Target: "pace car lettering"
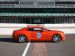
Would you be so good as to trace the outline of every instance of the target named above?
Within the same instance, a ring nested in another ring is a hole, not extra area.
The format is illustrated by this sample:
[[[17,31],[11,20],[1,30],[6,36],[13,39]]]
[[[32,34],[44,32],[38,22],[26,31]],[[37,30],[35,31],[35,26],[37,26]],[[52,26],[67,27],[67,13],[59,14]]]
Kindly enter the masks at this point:
[[[38,32],[37,35],[38,38],[42,38],[40,37],[42,36],[40,32]]]

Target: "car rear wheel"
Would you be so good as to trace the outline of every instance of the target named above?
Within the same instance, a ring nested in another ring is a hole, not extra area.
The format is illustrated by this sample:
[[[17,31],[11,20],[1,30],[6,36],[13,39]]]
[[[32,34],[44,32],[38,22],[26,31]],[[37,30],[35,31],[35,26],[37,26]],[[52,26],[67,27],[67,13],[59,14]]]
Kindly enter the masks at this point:
[[[27,40],[26,36],[22,35],[20,35],[18,39],[19,42],[22,43],[27,42]]]
[[[53,42],[57,43],[61,41],[61,36],[59,34],[55,34],[54,36],[53,34]]]

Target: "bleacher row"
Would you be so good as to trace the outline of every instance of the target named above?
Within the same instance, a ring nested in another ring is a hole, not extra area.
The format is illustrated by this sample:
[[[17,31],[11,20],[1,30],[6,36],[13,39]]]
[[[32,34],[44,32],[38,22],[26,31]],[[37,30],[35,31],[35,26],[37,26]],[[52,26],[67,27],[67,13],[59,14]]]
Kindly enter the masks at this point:
[[[0,8],[75,8],[75,1],[73,0],[52,0],[54,1],[50,0],[45,0],[47,1],[44,0],[40,0],[42,1],[38,0],[31,0],[33,1],[29,0],[31,1],[27,0],[4,0],[2,1],[0,0]]]

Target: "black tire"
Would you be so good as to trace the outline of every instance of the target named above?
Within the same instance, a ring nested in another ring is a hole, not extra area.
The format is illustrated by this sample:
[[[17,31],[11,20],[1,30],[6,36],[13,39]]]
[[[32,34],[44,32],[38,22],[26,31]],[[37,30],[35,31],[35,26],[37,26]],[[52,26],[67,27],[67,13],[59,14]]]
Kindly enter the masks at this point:
[[[23,43],[27,42],[27,37],[24,35],[19,35],[18,40],[19,43]]]
[[[62,40],[60,35],[59,34],[55,34],[55,36],[54,34],[52,38],[54,39],[52,39],[54,43],[58,43],[62,41],[60,40]]]

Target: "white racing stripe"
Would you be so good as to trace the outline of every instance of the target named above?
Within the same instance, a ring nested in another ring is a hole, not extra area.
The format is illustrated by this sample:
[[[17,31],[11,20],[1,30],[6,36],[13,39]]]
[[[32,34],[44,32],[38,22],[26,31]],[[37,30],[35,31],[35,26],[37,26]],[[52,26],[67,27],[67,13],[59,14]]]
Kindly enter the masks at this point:
[[[30,45],[30,42],[29,42],[26,47],[22,55],[22,56],[26,56],[27,51]]]

